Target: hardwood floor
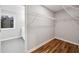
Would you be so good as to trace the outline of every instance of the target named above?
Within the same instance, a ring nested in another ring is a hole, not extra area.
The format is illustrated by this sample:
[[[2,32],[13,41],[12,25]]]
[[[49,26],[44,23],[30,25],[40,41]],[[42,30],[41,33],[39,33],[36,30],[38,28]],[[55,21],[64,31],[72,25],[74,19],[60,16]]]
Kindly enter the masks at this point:
[[[66,42],[65,42],[61,40],[55,39],[53,40],[52,40],[39,48],[32,52],[33,53],[79,53],[79,47],[76,45]]]

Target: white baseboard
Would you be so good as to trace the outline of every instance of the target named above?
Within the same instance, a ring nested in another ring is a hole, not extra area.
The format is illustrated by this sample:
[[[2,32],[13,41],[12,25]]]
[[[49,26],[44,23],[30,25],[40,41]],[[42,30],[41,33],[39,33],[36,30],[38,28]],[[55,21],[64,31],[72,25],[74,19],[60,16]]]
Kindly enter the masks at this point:
[[[17,38],[21,38],[23,36],[17,36],[8,38],[4,39],[1,39],[0,41],[12,40],[13,39]]]
[[[79,44],[71,41],[67,40],[64,39],[59,37],[54,37],[57,39],[67,42],[72,44],[79,45]]]
[[[31,49],[26,51],[28,53],[32,52],[33,51],[42,46],[50,41],[54,39],[53,37],[52,39],[50,39],[46,41],[35,47]]]
[[[72,44],[79,45],[78,43],[72,42],[68,40],[63,39],[63,38],[56,37],[54,38],[52,38],[46,41],[35,47],[31,49],[26,51],[28,53],[32,52],[33,51],[42,46],[48,42],[56,38],[56,39],[62,40],[63,41],[68,42]]]

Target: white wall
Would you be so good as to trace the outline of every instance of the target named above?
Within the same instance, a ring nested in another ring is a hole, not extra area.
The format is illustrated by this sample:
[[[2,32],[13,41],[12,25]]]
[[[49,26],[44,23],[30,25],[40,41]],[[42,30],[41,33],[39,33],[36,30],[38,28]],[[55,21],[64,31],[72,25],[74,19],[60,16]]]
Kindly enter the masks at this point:
[[[4,53],[24,53],[25,51],[25,49],[24,40],[20,38],[16,38],[18,39],[6,40],[1,42],[1,52]]]
[[[1,14],[4,14],[2,13],[13,15],[15,19],[14,18],[15,22],[15,28],[13,29],[1,29],[0,36],[0,41],[2,41],[12,37],[12,38],[15,37],[21,36],[21,32],[23,32],[21,30],[24,25],[24,7],[23,6],[11,5],[0,5],[0,9],[4,11],[2,12],[1,10]]]
[[[68,14],[66,11],[62,10],[58,12],[55,14],[55,16],[57,21],[55,30],[56,32],[56,37],[63,38],[65,40],[67,40],[73,42],[78,43],[79,37],[79,22],[78,21],[74,21],[76,20],[74,19],[69,15]],[[74,14],[76,12],[71,12]],[[71,11],[72,11],[72,10],[71,9]]]
[[[34,5],[30,6],[26,6],[28,7],[27,10],[28,14],[26,15],[28,16],[27,19],[28,19],[27,22],[28,23],[27,28],[27,33],[28,31],[27,36],[27,40],[28,38],[27,42],[28,44],[27,45],[28,49],[34,48],[35,47],[48,40],[52,38],[53,38],[53,16],[54,18],[53,12],[51,12],[45,8],[41,6],[37,5],[32,6]]]
[[[25,34],[24,33],[26,32],[22,31],[22,28],[23,28],[23,30],[25,29],[25,10],[24,9],[25,9],[24,6],[21,6],[20,5],[18,6],[18,5],[0,5],[0,10],[2,11],[0,12],[0,16],[1,14],[8,14],[8,15],[11,15],[14,16],[14,23],[15,25],[14,25],[14,28],[11,29],[0,29],[1,31],[0,31],[0,52],[7,52],[8,54],[9,52],[18,52],[19,53],[19,52],[24,52],[25,50],[24,49],[25,47],[24,47],[25,45],[24,45],[25,44],[23,39],[21,39],[21,36],[24,36]],[[16,39],[16,38],[20,38],[20,39]],[[10,40],[11,38],[12,40]],[[24,33],[21,32],[24,32]],[[23,34],[23,35],[22,35]]]

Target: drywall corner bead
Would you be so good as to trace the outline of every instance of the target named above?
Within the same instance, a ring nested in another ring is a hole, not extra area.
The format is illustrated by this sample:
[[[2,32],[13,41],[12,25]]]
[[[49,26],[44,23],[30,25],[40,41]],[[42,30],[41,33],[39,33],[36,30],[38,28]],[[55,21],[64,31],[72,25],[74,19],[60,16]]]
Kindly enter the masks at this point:
[[[1,40],[0,42],[0,54],[1,52]]]

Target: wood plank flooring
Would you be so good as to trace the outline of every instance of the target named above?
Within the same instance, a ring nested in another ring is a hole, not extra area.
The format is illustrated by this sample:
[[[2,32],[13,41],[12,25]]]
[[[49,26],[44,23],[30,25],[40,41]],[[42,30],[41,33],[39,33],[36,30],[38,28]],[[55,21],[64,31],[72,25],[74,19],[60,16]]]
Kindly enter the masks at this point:
[[[78,45],[70,44],[72,43],[65,42],[61,40],[55,39],[52,40],[39,48],[32,52],[33,53],[79,53],[79,49]]]

